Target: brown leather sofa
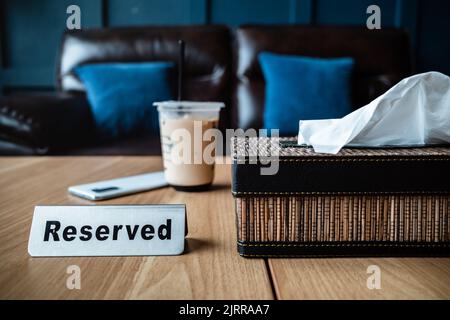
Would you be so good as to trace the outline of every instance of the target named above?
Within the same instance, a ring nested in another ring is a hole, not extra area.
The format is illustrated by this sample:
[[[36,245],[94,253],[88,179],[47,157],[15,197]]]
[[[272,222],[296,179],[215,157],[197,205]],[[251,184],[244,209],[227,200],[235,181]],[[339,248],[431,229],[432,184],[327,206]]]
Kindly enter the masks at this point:
[[[51,94],[13,95],[0,97],[0,154],[156,154],[160,152],[159,137],[137,137],[101,144],[96,137],[92,116],[83,85],[74,75],[72,69],[84,63],[138,61],[177,61],[178,53],[177,39],[186,40],[186,68],[183,98],[189,100],[208,101],[223,101],[228,106],[222,111],[220,128],[261,128],[264,103],[264,80],[257,59],[258,52],[264,51],[320,57],[352,56],[356,61],[353,88],[353,97],[355,108],[365,104],[411,73],[411,59],[408,35],[402,30],[389,28],[373,31],[360,27],[242,26],[233,32],[224,26],[133,27],[129,28],[95,29],[67,33],[63,36],[58,60],[56,92]]]

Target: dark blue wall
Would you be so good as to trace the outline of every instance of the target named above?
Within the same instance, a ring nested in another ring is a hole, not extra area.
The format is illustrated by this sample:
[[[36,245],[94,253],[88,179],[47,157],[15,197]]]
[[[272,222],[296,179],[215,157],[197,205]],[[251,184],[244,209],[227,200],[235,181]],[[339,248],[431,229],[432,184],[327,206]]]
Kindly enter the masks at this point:
[[[67,15],[66,8],[73,3],[81,7],[82,28],[92,27],[155,24],[226,24],[234,27],[246,23],[364,25],[367,19],[366,8],[371,4],[380,5],[382,12],[382,26],[394,26],[406,28],[411,34],[417,72],[437,70],[450,75],[450,18],[450,1],[445,0],[263,0],[78,0],[0,0],[2,7],[1,20],[0,56],[1,62],[0,69],[3,86],[10,88],[52,89],[54,83],[55,61],[60,37],[65,27]]]

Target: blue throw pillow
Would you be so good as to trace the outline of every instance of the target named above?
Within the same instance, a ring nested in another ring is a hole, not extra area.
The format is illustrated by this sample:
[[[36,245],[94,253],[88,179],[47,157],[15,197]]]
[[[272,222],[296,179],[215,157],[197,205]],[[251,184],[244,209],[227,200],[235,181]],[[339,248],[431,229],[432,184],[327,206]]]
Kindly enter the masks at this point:
[[[101,138],[116,138],[144,132],[157,133],[159,126],[157,109],[153,106],[153,102],[173,99],[169,81],[170,69],[174,67],[173,63],[167,62],[148,62],[144,63],[110,63],[88,64],[76,68],[75,72],[85,86],[95,122]]]
[[[354,62],[353,58],[340,58],[324,59],[296,56],[282,55],[264,52],[258,56],[266,83],[264,119],[264,128],[269,129],[279,129],[281,135],[298,135],[298,126],[299,120],[325,119],[332,118],[341,118],[352,111],[351,96],[351,79]]]

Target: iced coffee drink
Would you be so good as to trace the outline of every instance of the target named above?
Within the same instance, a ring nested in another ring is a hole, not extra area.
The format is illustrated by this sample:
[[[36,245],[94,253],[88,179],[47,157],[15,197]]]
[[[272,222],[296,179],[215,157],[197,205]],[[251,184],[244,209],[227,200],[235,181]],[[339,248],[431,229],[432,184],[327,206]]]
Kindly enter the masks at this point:
[[[223,103],[205,102],[171,101],[155,103],[158,108],[165,177],[168,183],[176,189],[184,191],[198,191],[206,189],[212,184],[214,177],[214,139],[205,139],[205,135],[210,136],[211,129],[216,129],[218,125],[220,109],[224,106]]]

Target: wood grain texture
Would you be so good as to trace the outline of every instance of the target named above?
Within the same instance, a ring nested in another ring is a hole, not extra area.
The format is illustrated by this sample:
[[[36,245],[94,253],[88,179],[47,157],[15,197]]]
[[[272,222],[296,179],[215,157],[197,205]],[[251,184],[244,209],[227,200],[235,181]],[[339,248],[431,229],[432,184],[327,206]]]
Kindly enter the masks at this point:
[[[281,299],[348,299],[352,300],[359,299],[450,299],[450,258],[361,258],[355,259],[339,258],[337,259],[270,259],[269,264],[277,297]],[[372,265],[379,266],[381,273],[381,289],[368,289],[367,280],[372,275],[367,273],[367,268]]]
[[[273,299],[268,273],[263,260],[245,260],[236,253],[236,238],[233,202],[230,192],[230,168],[226,165],[218,165],[213,191],[203,193],[182,193],[166,188],[101,202],[101,204],[137,204],[186,203],[189,229],[188,242],[188,253],[173,257],[101,257],[67,258],[31,258],[26,251],[34,206],[48,204],[91,204],[91,202],[68,195],[67,188],[72,185],[159,170],[163,167],[160,157],[6,157],[0,159],[0,299],[171,299]],[[81,290],[70,290],[66,288],[67,270],[68,265],[78,265],[81,270]]]
[[[112,257],[90,258],[30,258],[27,252],[27,242],[34,206],[40,204],[91,204],[91,202],[68,195],[66,189],[71,185],[158,170],[162,167],[160,158],[144,157],[5,157],[0,159],[0,299],[93,299],[273,299],[269,278],[263,259],[248,260],[239,257],[236,251],[236,234],[233,202],[230,192],[230,168],[226,165],[218,165],[213,191],[203,193],[180,193],[168,188],[147,192],[99,203],[113,204],[187,203],[189,225],[188,253],[175,257]],[[269,259],[270,271],[278,299],[450,299],[450,259],[391,258],[387,259],[372,258],[368,259]],[[81,290],[70,290],[66,289],[67,267],[74,264],[80,266],[82,275]],[[378,265],[381,270],[381,290],[368,290],[366,284],[369,276],[366,272],[368,265]]]

